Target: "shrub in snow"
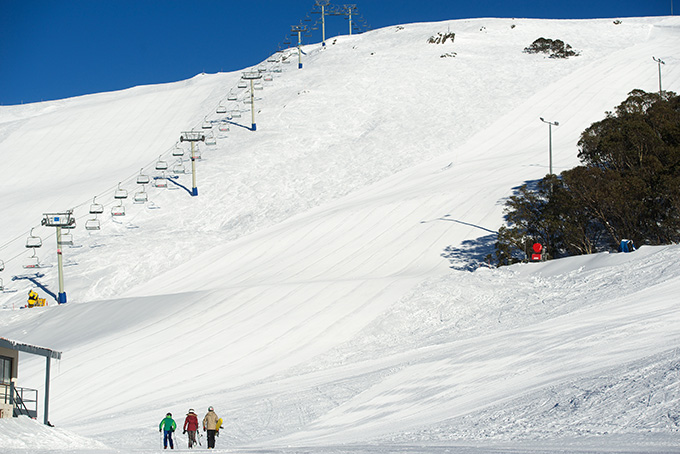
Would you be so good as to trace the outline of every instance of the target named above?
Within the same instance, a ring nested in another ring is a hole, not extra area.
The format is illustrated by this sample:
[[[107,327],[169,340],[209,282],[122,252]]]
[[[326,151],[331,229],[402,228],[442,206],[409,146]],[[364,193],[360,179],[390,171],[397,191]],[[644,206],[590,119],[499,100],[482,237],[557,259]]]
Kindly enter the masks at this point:
[[[549,54],[549,58],[566,58],[579,55],[579,53],[574,51],[570,45],[565,43],[561,40],[554,40],[542,37],[535,40],[530,46],[525,48],[522,52],[531,54],[542,53]]]
[[[455,33],[453,32],[448,32],[444,34],[443,35],[440,31],[436,36],[432,36],[428,39],[428,43],[435,44],[444,44],[449,38],[451,41],[451,43],[453,43],[455,38]]]
[[[680,242],[680,126],[680,98],[674,92],[654,93],[635,90],[612,112],[608,112],[603,120],[594,123],[583,132],[578,143],[581,165],[557,175],[548,175],[541,180],[523,185],[506,201],[505,208],[507,225],[499,229],[496,247],[498,264],[506,264],[526,259],[527,241],[537,241],[546,246],[549,258],[605,251],[615,248],[623,238],[634,238],[636,243],[658,245]]]

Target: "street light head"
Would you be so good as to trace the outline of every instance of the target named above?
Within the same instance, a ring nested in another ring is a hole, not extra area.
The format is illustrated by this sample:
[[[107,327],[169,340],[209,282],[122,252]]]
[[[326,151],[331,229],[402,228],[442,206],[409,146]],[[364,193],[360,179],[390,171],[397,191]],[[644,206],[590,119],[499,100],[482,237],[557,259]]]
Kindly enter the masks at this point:
[[[545,121],[543,117],[540,117],[541,122],[542,121]]]
[[[555,121],[553,124],[556,126],[559,126],[559,122]]]

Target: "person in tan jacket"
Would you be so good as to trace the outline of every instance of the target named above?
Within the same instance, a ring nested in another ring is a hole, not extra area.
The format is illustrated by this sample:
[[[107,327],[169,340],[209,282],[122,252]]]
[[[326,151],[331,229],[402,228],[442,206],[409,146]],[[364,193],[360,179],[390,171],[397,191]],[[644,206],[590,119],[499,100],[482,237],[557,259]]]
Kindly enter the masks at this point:
[[[203,419],[202,426],[203,424],[203,430],[207,432],[207,437],[208,449],[214,449],[215,445],[215,437],[218,432],[219,428],[219,421],[221,421],[214,411],[214,409],[211,405],[208,409],[208,412]]]

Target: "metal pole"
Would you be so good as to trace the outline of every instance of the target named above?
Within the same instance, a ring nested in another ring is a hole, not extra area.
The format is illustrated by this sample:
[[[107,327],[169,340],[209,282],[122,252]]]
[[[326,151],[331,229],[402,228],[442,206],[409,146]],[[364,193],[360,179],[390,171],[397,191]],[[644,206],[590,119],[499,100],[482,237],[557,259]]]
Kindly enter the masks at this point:
[[[195,153],[194,148],[194,142],[195,141],[191,140],[191,152],[192,174],[192,196],[197,196],[198,194],[196,179]]]
[[[302,69],[301,54],[301,30],[299,30],[297,31],[298,35],[298,48],[299,64],[298,68],[301,69]]]
[[[349,25],[349,36],[352,36],[352,10],[350,7],[348,11]]]
[[[321,3],[322,26],[322,46],[324,46],[326,45],[325,40],[325,5]]]
[[[46,358],[46,379],[45,383],[44,418],[44,424],[49,426],[48,412],[49,414],[49,395],[50,379],[50,375],[51,359],[49,355]]]
[[[255,116],[254,101],[254,86],[253,79],[250,79],[250,88],[251,94],[250,92],[251,102],[251,115],[252,131],[256,130]]]
[[[552,159],[552,133],[551,129],[553,125],[558,126],[559,122],[555,121],[555,122],[546,121],[544,118],[540,117],[541,121],[548,124],[549,126],[549,174],[552,175],[553,171],[552,166],[553,168]]]
[[[58,304],[63,304],[67,302],[67,298],[64,289],[63,265],[62,244],[62,239],[61,226],[56,226],[57,242],[58,268],[59,287],[58,300]]]
[[[653,57],[653,60],[658,63],[658,68],[659,88],[659,95],[662,96],[661,67],[662,64],[665,64],[665,62],[660,59]]]
[[[549,123],[549,174],[552,175],[553,173],[552,154],[552,138],[551,131],[552,125],[553,124]]]

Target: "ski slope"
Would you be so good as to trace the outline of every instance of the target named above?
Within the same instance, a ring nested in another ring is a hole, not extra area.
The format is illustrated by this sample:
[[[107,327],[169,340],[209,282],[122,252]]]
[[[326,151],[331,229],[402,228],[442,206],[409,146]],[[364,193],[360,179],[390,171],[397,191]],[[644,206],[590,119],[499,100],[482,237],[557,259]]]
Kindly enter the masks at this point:
[[[658,90],[657,68],[650,56],[664,58],[663,88],[679,91],[680,19],[665,17],[564,21],[516,19],[478,19],[402,25],[305,46],[301,71],[294,50],[284,52],[290,58],[255,97],[257,131],[251,131],[245,90],[236,88],[241,73],[201,74],[187,81],[23,106],[0,107],[0,212],[0,257],[6,268],[0,276],[11,293],[0,293],[2,336],[63,351],[63,358],[53,369],[50,420],[75,435],[71,443],[61,435],[13,437],[10,433],[31,433],[30,421],[0,422],[0,445],[17,452],[48,450],[150,452],[157,447],[156,425],[168,410],[179,420],[190,407],[202,415],[210,404],[226,422],[217,448],[280,449],[312,446],[321,452],[396,452],[420,445],[425,453],[446,446],[467,449],[528,446],[534,451],[555,446],[575,450],[619,446],[646,451],[674,446],[680,420],[677,376],[680,311],[672,298],[680,283],[680,250],[675,246],[645,247],[630,255],[603,254],[493,270],[483,266],[502,221],[504,199],[523,182],[539,179],[548,172],[547,131],[539,117],[561,122],[553,131],[553,166],[555,173],[578,164],[576,143],[583,130],[621,102],[632,89]],[[179,162],[171,155],[183,131],[198,128],[210,120],[218,144],[203,146],[197,166],[198,197],[190,197],[191,175],[181,174],[165,189],[146,187],[150,203],[125,202],[125,217],[108,216],[119,182],[131,195],[141,189],[134,183],[139,172],[157,176],[156,161]],[[73,209],[78,221],[75,247],[64,248],[67,305],[19,311],[33,279],[57,293],[55,232],[39,225],[43,213]],[[581,55],[564,61],[521,52],[541,35],[571,44]],[[44,361],[22,356],[20,385],[42,389]],[[36,252],[47,268],[24,270],[31,252],[23,246],[32,226],[45,245]],[[94,197],[106,207],[100,232],[83,230]],[[428,37],[451,30],[456,33],[455,43],[427,44]],[[226,117],[215,112],[220,104],[242,112],[220,131]]]

